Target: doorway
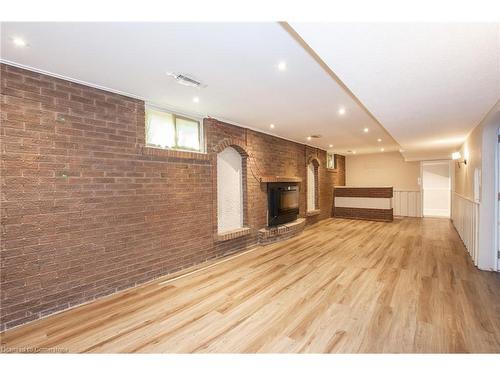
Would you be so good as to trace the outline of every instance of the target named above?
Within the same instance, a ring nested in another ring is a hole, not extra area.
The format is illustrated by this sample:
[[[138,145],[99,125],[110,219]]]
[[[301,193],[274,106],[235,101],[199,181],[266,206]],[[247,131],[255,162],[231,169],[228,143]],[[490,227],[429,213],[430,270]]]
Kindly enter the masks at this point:
[[[428,162],[422,162],[422,180],[423,202],[423,217],[443,217],[450,218],[451,208],[451,166],[450,161],[430,161]]]

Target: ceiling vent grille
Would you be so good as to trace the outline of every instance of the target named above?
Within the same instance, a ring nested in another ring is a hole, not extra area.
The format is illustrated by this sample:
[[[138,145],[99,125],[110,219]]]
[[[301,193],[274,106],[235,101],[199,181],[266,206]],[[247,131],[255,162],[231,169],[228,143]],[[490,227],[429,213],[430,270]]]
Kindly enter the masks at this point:
[[[167,74],[175,79],[177,83],[186,86],[190,87],[203,88],[207,86],[203,84],[198,80],[191,76],[184,74],[171,73],[167,73]]]

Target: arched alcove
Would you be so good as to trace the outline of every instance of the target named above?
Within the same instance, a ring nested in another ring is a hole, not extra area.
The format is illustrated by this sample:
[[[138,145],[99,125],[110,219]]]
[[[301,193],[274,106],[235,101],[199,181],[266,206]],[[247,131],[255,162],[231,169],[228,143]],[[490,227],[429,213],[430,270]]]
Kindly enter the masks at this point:
[[[318,183],[319,179],[318,175],[319,165],[318,161],[316,159],[312,159],[307,166],[307,211],[309,212],[314,211],[319,209],[319,188]]]
[[[227,147],[217,155],[217,225],[218,233],[225,232],[243,227],[244,214],[243,197],[243,166],[241,154],[232,147]]]

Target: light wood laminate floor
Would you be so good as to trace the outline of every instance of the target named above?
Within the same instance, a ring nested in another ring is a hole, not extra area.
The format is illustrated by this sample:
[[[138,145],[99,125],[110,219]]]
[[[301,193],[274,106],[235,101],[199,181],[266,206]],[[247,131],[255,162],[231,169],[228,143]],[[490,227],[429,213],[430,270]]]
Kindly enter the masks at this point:
[[[63,349],[72,352],[309,352],[317,353],[360,352],[500,352],[500,274],[476,270],[449,220],[405,218],[386,223],[337,219],[328,219],[305,230],[300,236],[211,263],[185,276],[170,280],[172,276],[132,289],[6,332],[1,336],[4,348],[38,347]]]

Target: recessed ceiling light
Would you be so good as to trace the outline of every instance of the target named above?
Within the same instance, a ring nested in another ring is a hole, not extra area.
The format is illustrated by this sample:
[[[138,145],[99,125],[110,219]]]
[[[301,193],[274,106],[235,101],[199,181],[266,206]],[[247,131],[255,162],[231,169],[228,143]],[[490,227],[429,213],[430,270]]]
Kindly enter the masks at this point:
[[[378,137],[377,142],[382,142],[382,140],[383,139],[379,138]]]
[[[339,107],[338,114],[340,115],[344,115],[346,112],[345,108],[341,107],[340,109]]]
[[[307,139],[309,141],[312,139],[311,136],[308,136]]]
[[[270,124],[270,128],[273,129],[275,128],[275,125],[274,124]]]
[[[193,102],[195,103],[199,103],[199,97],[193,97]]]
[[[399,152],[404,152],[404,149],[399,149]]]
[[[369,131],[369,128],[365,128],[362,130],[366,133],[370,132]]]
[[[380,151],[383,152],[386,150],[383,148],[381,148]]]
[[[286,62],[282,61],[280,63],[279,61],[277,68],[278,66],[278,70],[283,71],[285,71],[287,67]]]
[[[356,154],[356,151],[354,150],[351,152],[354,154]]]
[[[14,37],[12,40],[13,44],[18,47],[23,47],[27,46],[27,44],[25,40],[19,37]]]
[[[332,148],[334,146],[331,144],[330,143],[329,148]]]

